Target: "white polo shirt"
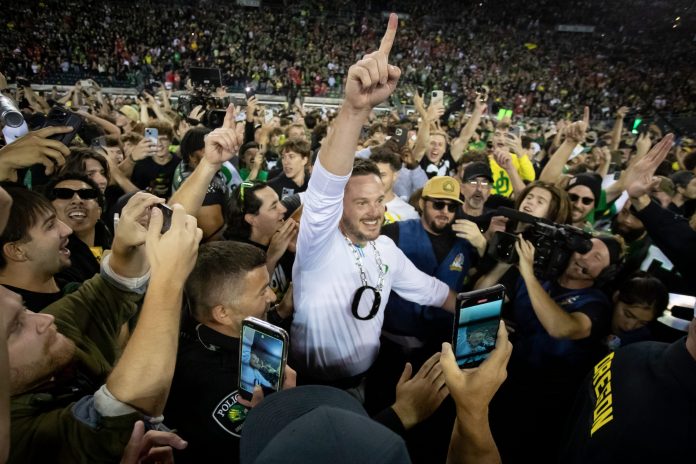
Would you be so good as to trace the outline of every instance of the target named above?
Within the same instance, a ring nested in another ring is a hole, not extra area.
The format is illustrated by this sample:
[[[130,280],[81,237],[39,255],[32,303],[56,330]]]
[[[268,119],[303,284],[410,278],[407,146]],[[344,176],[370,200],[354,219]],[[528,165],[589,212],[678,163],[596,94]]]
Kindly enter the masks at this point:
[[[317,160],[303,201],[304,207],[297,243],[297,251],[293,271],[295,313],[291,331],[291,357],[295,368],[317,378],[331,380],[349,377],[363,373],[371,366],[377,357],[385,308],[391,289],[407,300],[429,306],[443,306],[450,290],[447,285],[417,269],[391,239],[381,235],[375,242],[385,269],[384,282],[380,307],[376,317],[366,321],[356,319],[351,312],[352,297],[362,285],[354,254],[338,226],[343,212],[343,198],[345,186],[351,176],[337,176],[327,172]],[[373,249],[369,244],[361,249],[368,285],[376,287],[379,275]],[[357,312],[364,317],[370,312],[372,292],[366,291]]]

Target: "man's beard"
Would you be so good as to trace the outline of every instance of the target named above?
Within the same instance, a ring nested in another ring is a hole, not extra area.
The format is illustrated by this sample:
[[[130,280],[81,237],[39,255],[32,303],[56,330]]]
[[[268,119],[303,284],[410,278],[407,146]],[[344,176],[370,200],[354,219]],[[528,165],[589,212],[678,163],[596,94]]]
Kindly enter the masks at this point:
[[[61,345],[58,351],[50,352],[50,348],[44,355],[40,363],[10,368],[10,390],[12,395],[17,395],[31,390],[47,381],[71,362],[75,356],[76,346],[73,341],[65,337],[64,341]]]
[[[359,224],[355,224],[354,222],[347,219],[343,218],[341,222],[342,227],[345,234],[353,237],[353,240],[359,242],[365,242],[372,241],[376,240],[379,236],[381,232],[381,227],[375,232],[374,236],[370,236],[360,231]],[[381,218],[377,218],[378,224],[380,224]]]

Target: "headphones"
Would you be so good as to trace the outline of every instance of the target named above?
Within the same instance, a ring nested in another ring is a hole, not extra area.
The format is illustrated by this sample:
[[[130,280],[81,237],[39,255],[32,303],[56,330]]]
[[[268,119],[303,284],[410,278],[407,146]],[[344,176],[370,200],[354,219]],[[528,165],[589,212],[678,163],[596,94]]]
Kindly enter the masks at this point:
[[[616,278],[623,268],[623,257],[619,263],[611,264],[602,270],[599,274],[594,280],[594,287],[601,288]]]

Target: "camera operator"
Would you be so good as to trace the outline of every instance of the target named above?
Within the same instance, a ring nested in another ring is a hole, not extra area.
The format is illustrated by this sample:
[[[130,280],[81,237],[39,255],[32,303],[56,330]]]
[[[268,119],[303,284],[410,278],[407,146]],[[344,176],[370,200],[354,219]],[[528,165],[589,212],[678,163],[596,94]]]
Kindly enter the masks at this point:
[[[514,324],[515,349],[509,367],[509,379],[498,397],[492,411],[494,431],[499,427],[499,433],[505,437],[499,441],[503,446],[503,456],[533,456],[541,462],[552,461],[557,449],[549,444],[558,443],[558,431],[567,419],[566,412],[583,377],[600,356],[602,335],[606,335],[611,306],[609,299],[598,287],[602,282],[612,278],[622,258],[622,243],[613,236],[602,236],[591,240],[592,248],[586,254],[573,253],[564,271],[558,278],[543,283],[538,280],[534,272],[535,247],[528,241],[520,237],[515,247],[520,259],[518,266],[521,276],[514,288],[508,288],[512,302],[512,317]]]

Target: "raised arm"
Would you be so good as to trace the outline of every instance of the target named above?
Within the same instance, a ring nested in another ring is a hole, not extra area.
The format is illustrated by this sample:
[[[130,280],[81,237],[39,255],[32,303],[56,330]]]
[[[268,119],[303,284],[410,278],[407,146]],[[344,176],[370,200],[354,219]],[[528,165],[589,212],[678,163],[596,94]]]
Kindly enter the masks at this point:
[[[452,143],[450,149],[451,155],[457,162],[464,152],[477,128],[478,127],[482,116],[487,107],[486,102],[477,99],[473,112],[466,124],[462,129],[459,135]]]
[[[629,108],[625,107],[621,107],[617,112],[615,122],[611,134],[611,141],[610,146],[611,150],[618,150],[621,138],[621,134],[623,129],[623,122],[625,117],[629,110]]]
[[[147,235],[146,224],[152,207],[157,204],[163,203],[163,199],[144,192],[139,192],[132,196],[122,210],[119,223],[116,229],[111,251],[110,266],[115,273],[125,278],[135,278],[145,275],[149,268],[145,249],[146,233]]]
[[[430,120],[429,115],[425,108],[422,96],[417,91],[413,98],[415,107],[420,117],[420,122],[418,126],[416,141],[413,147],[412,153],[415,161],[418,162],[422,159],[428,149],[430,138]]]
[[[169,204],[179,203],[184,207],[187,213],[197,217],[203,229],[204,236],[208,237],[222,226],[224,222],[220,208],[202,209],[201,207],[211,181],[223,163],[231,158],[239,151],[240,141],[234,128],[235,114],[234,105],[229,105],[222,127],[211,132],[205,137],[205,149],[204,156],[194,171],[183,183],[170,199]]]
[[[116,399],[133,407],[150,416],[161,416],[168,395],[175,365],[184,284],[195,262],[202,231],[197,228],[195,218],[187,215],[181,206],[175,204],[170,229],[164,235],[160,233],[163,222],[162,215],[158,208],[153,208],[147,235],[147,254],[151,269],[151,279],[137,325],[121,357],[107,380],[107,388]]]
[[[108,135],[120,137],[121,133],[119,127],[107,120],[92,114],[86,111],[79,110],[81,111],[77,111],[78,114],[88,121],[96,124],[106,131]]]
[[[585,140],[586,131],[589,125],[589,107],[584,107],[583,121],[577,121],[568,126],[565,130],[565,139],[558,149],[552,155],[544,169],[539,176],[539,180],[544,182],[555,183],[561,176],[563,169],[574,149],[577,145]]]
[[[362,126],[367,119],[371,109],[387,99],[395,89],[401,73],[399,68],[388,63],[389,56],[394,40],[398,24],[398,16],[391,13],[387,29],[382,39],[379,50],[364,56],[362,60],[350,67],[346,81],[344,102],[334,122],[334,128],[328,135],[326,143],[322,145],[319,155],[321,165],[330,173],[341,176],[348,175],[352,169],[357,144]]]
[[[456,406],[456,418],[452,433],[447,460],[448,464],[496,464],[502,461],[490,429],[488,418],[489,404],[494,395],[507,376],[506,367],[512,352],[512,345],[509,341],[505,325],[501,322],[499,326],[495,349],[481,365],[472,369],[459,369],[451,345],[443,342],[440,364],[445,377],[445,381]]]

